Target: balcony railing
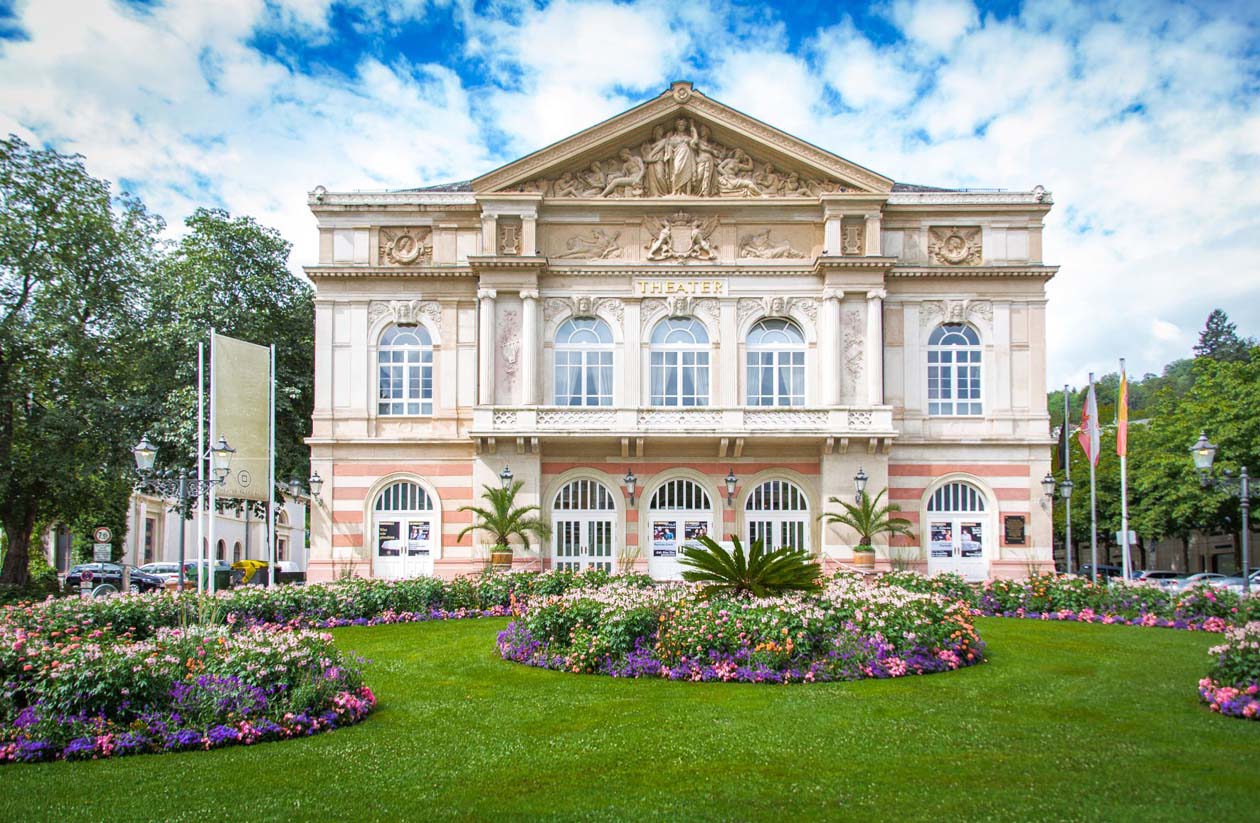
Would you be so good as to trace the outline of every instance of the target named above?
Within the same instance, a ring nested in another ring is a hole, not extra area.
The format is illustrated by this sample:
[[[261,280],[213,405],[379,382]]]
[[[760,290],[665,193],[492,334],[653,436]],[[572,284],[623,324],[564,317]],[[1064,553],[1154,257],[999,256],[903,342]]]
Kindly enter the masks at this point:
[[[479,436],[561,434],[600,434],[627,436],[685,434],[698,435],[743,436],[752,434],[838,436],[894,436],[891,407],[809,407],[663,408],[560,407],[548,406],[479,407],[474,410],[473,433]]]

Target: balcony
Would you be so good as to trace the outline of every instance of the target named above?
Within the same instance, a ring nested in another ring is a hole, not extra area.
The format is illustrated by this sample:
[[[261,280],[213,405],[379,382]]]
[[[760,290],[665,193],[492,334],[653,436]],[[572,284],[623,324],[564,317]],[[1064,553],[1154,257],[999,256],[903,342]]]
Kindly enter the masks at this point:
[[[729,443],[737,457],[746,438],[819,439],[830,449],[838,442],[846,449],[850,440],[861,439],[873,450],[878,444],[886,449],[896,433],[892,425],[892,407],[835,407],[635,408],[531,406],[485,406],[475,408],[471,435],[483,446],[487,441],[519,439],[518,445],[536,447],[540,440],[561,439],[621,438],[623,453],[632,441],[640,454],[644,438],[719,439],[724,454]]]

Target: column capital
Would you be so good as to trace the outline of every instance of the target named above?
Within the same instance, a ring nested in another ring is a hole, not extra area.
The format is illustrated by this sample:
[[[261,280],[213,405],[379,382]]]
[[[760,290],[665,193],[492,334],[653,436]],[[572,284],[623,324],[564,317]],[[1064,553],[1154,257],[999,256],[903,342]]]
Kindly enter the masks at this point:
[[[522,300],[538,300],[540,295],[539,290],[535,289],[520,290],[519,295]]]
[[[822,298],[824,301],[835,300],[842,300],[845,296],[845,291],[842,289],[834,287],[825,287],[822,292]]]
[[[490,288],[479,288],[477,294],[478,299],[481,300],[487,299],[492,300],[496,299],[497,295],[497,290]]]
[[[867,290],[866,297],[868,301],[877,300],[884,300],[887,296],[887,291],[884,289]]]

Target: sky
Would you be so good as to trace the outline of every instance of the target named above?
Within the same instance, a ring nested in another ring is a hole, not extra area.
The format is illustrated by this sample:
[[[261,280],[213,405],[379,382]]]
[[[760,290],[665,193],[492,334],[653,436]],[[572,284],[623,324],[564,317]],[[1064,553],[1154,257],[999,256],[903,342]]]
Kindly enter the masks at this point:
[[[318,241],[305,194],[319,184],[333,190],[405,188],[471,178],[653,97],[681,78],[707,95],[898,181],[950,187],[1048,188],[1057,202],[1045,225],[1045,259],[1063,268],[1049,286],[1048,363],[1051,387],[1115,369],[1123,356],[1136,376],[1188,355],[1211,308],[1224,307],[1245,334],[1260,336],[1260,0],[1185,3],[1132,0],[1109,5],[1061,0],[978,3],[967,0],[896,0],[759,4],[732,0],[543,2],[441,0],[0,0],[0,129],[34,143],[85,155],[91,172],[140,197],[176,231],[196,206],[222,207],[276,227],[293,244],[292,267],[315,261]]]

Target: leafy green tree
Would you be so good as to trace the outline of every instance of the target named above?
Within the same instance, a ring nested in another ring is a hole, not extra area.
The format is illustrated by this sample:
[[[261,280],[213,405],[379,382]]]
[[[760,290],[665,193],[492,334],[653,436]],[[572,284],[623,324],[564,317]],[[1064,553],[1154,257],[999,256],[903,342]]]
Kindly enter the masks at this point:
[[[112,198],[108,184],[89,175],[82,158],[34,148],[13,136],[0,142],[0,519],[7,541],[0,583],[22,585],[27,581],[30,546],[36,524],[64,514],[117,506],[118,486],[99,479],[125,470],[145,409],[137,402],[142,343],[139,333],[146,311],[143,283],[154,265],[161,222],[131,197]]]
[[[526,545],[531,535],[542,541],[550,537],[550,526],[536,515],[542,510],[537,506],[516,506],[515,500],[524,483],[518,480],[506,488],[484,485],[482,497],[488,505],[478,506],[462,506],[460,511],[473,513],[474,521],[459,533],[458,539],[462,540],[464,536],[476,530],[487,531],[494,540],[494,545],[501,550],[510,550],[512,537],[519,537]]]
[[[1254,338],[1242,339],[1237,333],[1235,324],[1229,321],[1227,313],[1218,307],[1209,314],[1194,351],[1195,357],[1206,357],[1220,361],[1238,361],[1247,359],[1251,348],[1256,344]]]
[[[731,535],[732,551],[727,550],[707,535],[696,539],[698,546],[684,546],[679,564],[687,568],[681,574],[685,581],[705,584],[702,592],[705,597],[718,593],[747,594],[757,597],[769,597],[795,591],[818,591],[820,587],[821,566],[811,560],[806,550],[786,546],[767,552],[763,541],[753,541],[746,554],[738,537]]]

